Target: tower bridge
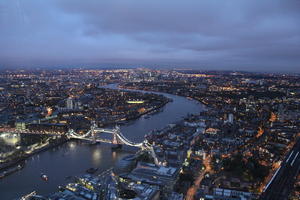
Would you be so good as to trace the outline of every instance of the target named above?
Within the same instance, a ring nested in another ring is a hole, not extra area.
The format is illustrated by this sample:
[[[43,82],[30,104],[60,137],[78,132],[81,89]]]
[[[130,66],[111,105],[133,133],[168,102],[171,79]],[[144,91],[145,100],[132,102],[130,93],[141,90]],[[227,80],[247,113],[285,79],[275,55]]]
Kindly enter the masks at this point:
[[[97,142],[107,143],[121,145],[126,145],[141,148],[139,149],[144,150],[148,151],[153,158],[156,165],[161,165],[161,163],[159,162],[154,150],[153,145],[149,144],[147,140],[142,141],[144,142],[136,143],[131,141],[124,136],[121,131],[119,126],[115,126],[115,127],[111,129],[99,128],[94,121],[87,132],[83,134],[80,134],[76,133],[73,129],[70,129],[66,132],[44,131],[35,131],[27,129],[4,128],[0,128],[0,133],[21,134],[47,135],[56,136],[65,136],[70,139],[76,139]],[[108,133],[112,135],[112,139],[108,139],[102,138],[100,137],[101,133]]]
[[[114,144],[124,144],[130,146],[138,147],[140,148],[148,146],[146,142],[136,143],[129,140],[124,136],[120,130],[120,127],[118,126],[114,127],[116,128],[110,129],[98,128],[94,122],[89,131],[88,131],[84,134],[79,134],[74,131],[75,130],[70,129],[66,134],[66,135],[68,138],[72,138],[86,140],[97,142],[111,143]],[[112,134],[112,140],[100,138],[99,135],[102,133],[108,133]]]
[[[52,136],[63,135],[71,139],[75,139],[84,140],[95,142],[99,142],[115,144],[122,144],[130,146],[132,146],[140,148],[144,148],[149,147],[149,143],[148,145],[146,141],[140,143],[136,143],[131,141],[124,136],[121,131],[119,126],[115,126],[117,127],[110,129],[100,128],[95,124],[97,123],[93,122],[90,128],[87,132],[83,134],[79,134],[74,131],[73,129],[69,129],[67,132],[43,131],[35,131],[27,129],[4,128],[0,128],[0,132],[6,133],[17,134],[25,134],[46,135],[50,135]],[[101,133],[108,133],[112,135],[112,139],[108,139],[102,138],[100,137]]]

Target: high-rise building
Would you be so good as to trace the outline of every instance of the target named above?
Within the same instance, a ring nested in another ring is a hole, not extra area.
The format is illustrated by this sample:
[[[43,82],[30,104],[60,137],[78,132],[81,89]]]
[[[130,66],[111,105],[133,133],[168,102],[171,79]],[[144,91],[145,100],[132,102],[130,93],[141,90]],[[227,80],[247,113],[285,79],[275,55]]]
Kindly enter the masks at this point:
[[[66,103],[67,110],[68,109],[74,109],[74,102],[72,97],[68,97]]]
[[[232,113],[228,114],[228,121],[229,123],[233,123],[234,119],[234,117]]]

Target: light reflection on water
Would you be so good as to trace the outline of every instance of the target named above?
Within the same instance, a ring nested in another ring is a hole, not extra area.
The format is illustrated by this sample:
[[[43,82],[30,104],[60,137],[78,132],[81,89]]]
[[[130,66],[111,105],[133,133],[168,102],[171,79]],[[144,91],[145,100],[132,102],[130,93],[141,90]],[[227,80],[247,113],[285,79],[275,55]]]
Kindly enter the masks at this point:
[[[102,156],[102,151],[99,149],[93,149],[92,157],[94,166],[100,166],[101,162],[102,158],[101,160]]]
[[[68,146],[70,151],[74,151],[76,147],[76,145],[74,141],[70,141],[69,143],[68,141]]]
[[[112,158],[115,159],[116,159],[117,155],[115,151],[113,151],[112,154]]]

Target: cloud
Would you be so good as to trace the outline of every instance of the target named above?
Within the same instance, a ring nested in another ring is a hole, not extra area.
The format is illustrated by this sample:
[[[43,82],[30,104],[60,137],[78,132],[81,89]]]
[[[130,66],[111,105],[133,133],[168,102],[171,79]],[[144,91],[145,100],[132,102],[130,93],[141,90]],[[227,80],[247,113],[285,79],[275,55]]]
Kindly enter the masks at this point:
[[[206,0],[201,1],[191,0],[187,1],[175,0],[154,1],[132,0],[89,0],[85,1],[79,0],[1,0],[0,5],[0,43],[5,47],[0,53],[0,66],[22,66],[81,65],[113,63],[124,64],[162,65],[172,67],[196,67],[206,69],[224,69],[263,70],[276,71],[284,69],[290,71],[300,71],[300,1],[294,0],[287,1],[273,0],[257,1],[251,0],[234,0],[228,1]]]

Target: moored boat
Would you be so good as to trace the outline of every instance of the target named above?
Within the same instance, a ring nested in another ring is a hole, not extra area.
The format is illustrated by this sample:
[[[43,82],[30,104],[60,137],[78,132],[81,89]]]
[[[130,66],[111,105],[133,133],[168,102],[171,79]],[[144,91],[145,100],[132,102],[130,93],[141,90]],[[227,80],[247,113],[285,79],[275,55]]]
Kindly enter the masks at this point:
[[[41,179],[45,181],[48,181],[48,176],[47,175],[42,173],[41,175]]]

